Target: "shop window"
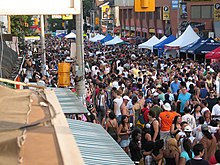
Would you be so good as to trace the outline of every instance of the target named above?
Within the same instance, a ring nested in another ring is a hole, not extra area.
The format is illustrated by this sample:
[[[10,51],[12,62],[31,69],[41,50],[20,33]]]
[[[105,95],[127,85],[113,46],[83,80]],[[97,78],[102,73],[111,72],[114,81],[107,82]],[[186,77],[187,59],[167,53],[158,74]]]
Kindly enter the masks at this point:
[[[207,6],[191,6],[191,19],[208,19],[213,18],[213,6],[209,5],[205,5]]]

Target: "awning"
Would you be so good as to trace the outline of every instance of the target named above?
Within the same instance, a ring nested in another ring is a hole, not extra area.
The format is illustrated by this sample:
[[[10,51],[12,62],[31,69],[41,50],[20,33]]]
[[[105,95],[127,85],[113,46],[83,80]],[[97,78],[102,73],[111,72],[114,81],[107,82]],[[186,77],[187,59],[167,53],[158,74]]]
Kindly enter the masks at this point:
[[[77,97],[70,89],[66,88],[55,88],[54,90],[57,97],[62,108],[64,114],[81,114],[88,113],[88,111],[86,107],[84,107],[82,101],[77,98]]]
[[[103,164],[110,165],[129,165],[134,164],[128,156],[122,149],[113,139],[104,129],[101,125],[77,120],[67,119],[69,125],[81,153],[81,155],[86,165],[105,165]]]

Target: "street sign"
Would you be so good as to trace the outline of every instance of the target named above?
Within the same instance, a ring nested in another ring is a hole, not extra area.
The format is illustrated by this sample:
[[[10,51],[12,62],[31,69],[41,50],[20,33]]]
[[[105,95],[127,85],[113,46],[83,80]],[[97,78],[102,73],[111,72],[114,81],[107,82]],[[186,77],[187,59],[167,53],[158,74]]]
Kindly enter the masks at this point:
[[[179,8],[179,4],[178,0],[172,0],[172,9],[174,10]]]
[[[220,21],[220,3],[214,3],[214,21],[216,22]]]
[[[163,20],[170,20],[170,11],[169,6],[163,6]]]

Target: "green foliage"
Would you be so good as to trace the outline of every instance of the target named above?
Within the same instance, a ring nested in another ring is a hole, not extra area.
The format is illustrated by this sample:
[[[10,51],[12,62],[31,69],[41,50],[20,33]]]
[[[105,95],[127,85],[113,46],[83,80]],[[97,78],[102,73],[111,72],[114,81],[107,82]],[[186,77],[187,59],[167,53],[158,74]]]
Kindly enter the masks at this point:
[[[83,0],[83,16],[85,20],[86,16],[90,16],[90,10],[92,9],[93,5],[93,0]]]
[[[32,30],[30,28],[31,25],[32,27],[33,21],[31,20],[32,16],[11,16],[11,31],[12,35],[16,36],[20,39],[18,40],[23,40],[25,36],[29,36],[33,34]]]

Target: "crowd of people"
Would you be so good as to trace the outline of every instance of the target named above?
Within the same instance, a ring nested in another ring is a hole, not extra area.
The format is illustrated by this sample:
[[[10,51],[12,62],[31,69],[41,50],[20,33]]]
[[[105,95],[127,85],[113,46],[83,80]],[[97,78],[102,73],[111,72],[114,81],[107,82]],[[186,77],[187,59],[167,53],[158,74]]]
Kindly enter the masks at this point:
[[[143,163],[147,165],[156,164],[178,165],[215,164],[220,164],[220,74],[209,64],[182,58],[159,58],[153,54],[144,50],[140,50],[134,45],[104,46],[98,43],[92,43],[85,40],[85,61],[86,93],[85,98],[89,114],[86,114],[86,121],[101,124],[112,137],[131,158],[135,164],[139,164]],[[67,39],[49,38],[47,41],[47,74],[42,76],[39,70],[38,59],[31,56],[26,57],[24,76],[24,81],[36,81],[51,86],[56,86],[58,63],[64,61],[70,56],[70,43]],[[73,78],[71,81],[73,86],[78,82]],[[71,75],[74,77],[75,73],[73,68]]]

